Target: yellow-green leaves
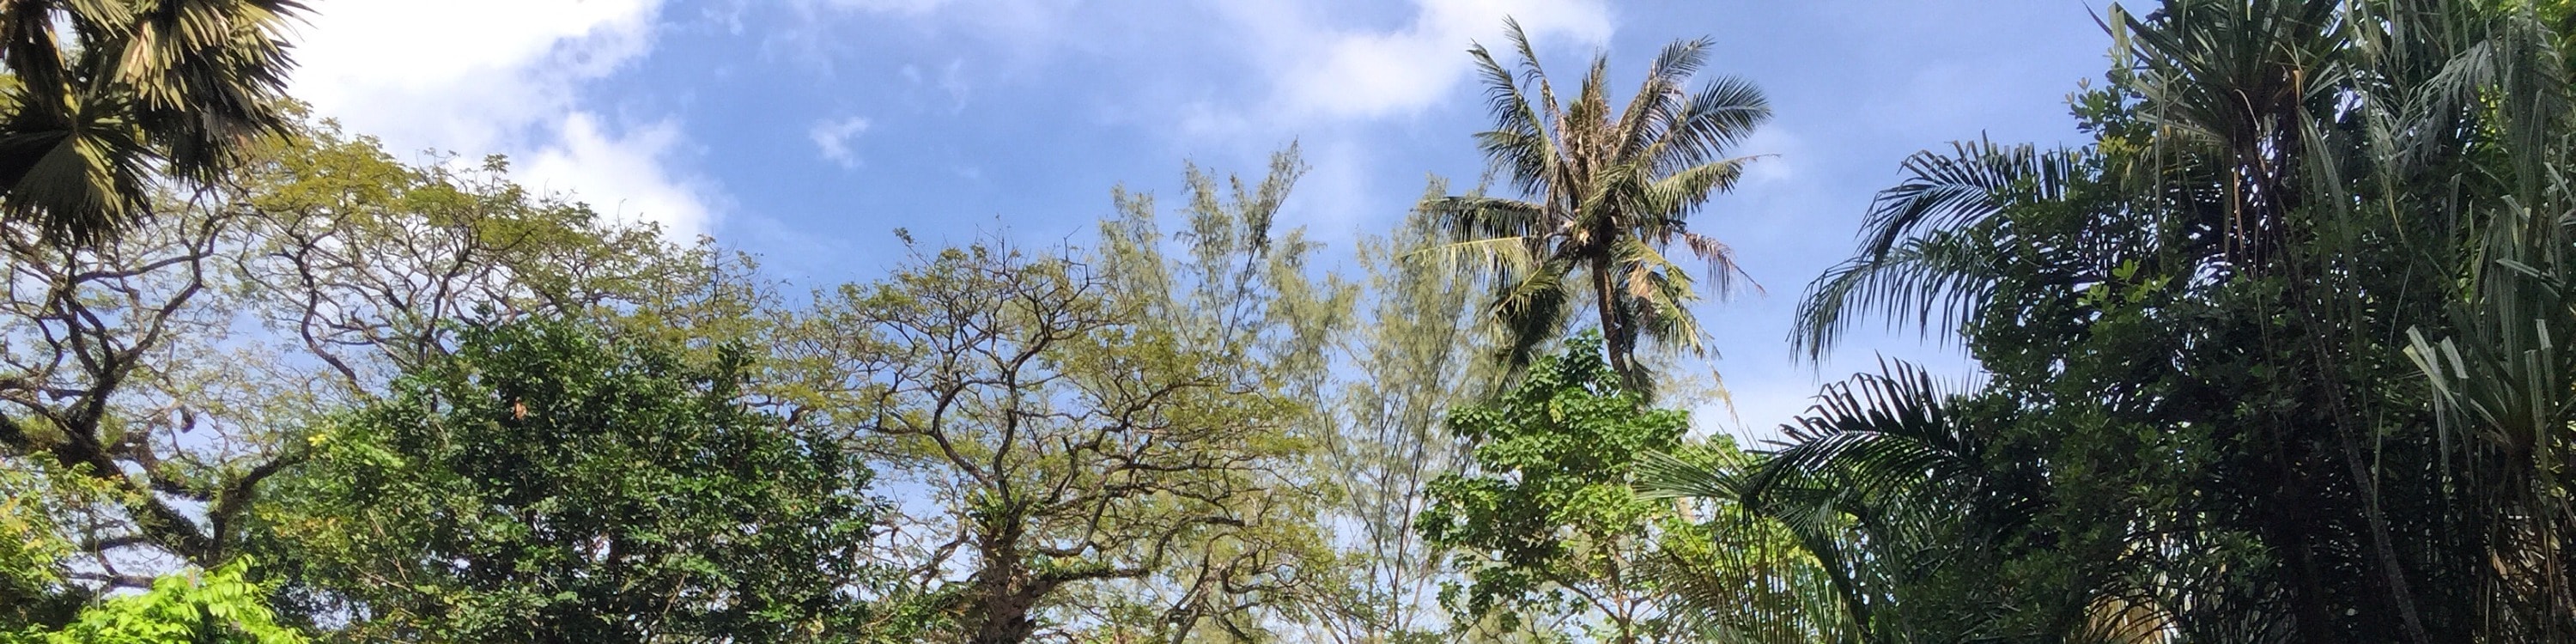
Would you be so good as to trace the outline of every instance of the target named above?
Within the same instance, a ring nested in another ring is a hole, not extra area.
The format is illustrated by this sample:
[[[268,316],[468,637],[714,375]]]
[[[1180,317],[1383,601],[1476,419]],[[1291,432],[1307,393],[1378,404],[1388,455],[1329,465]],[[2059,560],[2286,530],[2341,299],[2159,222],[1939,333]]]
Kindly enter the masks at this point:
[[[0,641],[12,644],[167,644],[178,642],[201,644],[302,644],[308,640],[299,632],[278,623],[267,604],[269,589],[244,579],[252,562],[246,558],[210,571],[189,570],[156,578],[146,593],[112,598],[82,611],[74,622],[56,631],[15,635],[0,633]]]

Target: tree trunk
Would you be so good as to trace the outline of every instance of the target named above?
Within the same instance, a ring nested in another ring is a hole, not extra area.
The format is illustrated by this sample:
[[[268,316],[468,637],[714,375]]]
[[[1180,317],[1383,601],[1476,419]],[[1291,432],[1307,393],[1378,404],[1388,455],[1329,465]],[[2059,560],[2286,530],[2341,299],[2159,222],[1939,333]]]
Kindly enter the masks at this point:
[[[1034,635],[1035,621],[1031,615],[1046,589],[1037,584],[1030,571],[1022,566],[1018,543],[1023,534],[1019,516],[1005,516],[982,530],[977,549],[982,567],[974,577],[973,604],[967,618],[973,629],[972,644],[1021,644]]]
[[[1595,257],[1590,261],[1597,302],[1597,309],[1609,366],[1626,380],[1634,380],[1637,375],[1632,365],[1633,342],[1618,316],[1616,291],[1609,261],[1607,257]],[[1632,387],[1639,383],[1629,382]]]
[[[1025,588],[1011,588],[996,594],[987,594],[979,602],[977,613],[980,618],[971,642],[975,644],[1019,644],[1033,637],[1035,625],[1031,613],[1035,605],[1036,594]]]

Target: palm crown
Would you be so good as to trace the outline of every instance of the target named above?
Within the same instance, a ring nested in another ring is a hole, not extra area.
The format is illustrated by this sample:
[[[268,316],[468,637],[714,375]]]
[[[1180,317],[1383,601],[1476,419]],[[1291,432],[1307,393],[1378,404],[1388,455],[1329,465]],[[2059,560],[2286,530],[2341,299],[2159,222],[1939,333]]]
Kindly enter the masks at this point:
[[[33,222],[50,240],[77,245],[97,242],[119,230],[144,207],[155,170],[189,181],[210,182],[257,136],[285,131],[285,78],[292,65],[282,35],[289,17],[303,8],[297,0],[13,0],[0,3],[0,63],[5,63],[10,82],[0,90],[0,210],[9,220]]]
[[[1655,58],[1643,84],[1624,109],[1613,110],[1606,85],[1607,56],[1597,56],[1572,100],[1560,103],[1522,28],[1507,20],[1507,36],[1523,62],[1518,73],[1504,66],[1481,44],[1470,50],[1484,79],[1495,128],[1476,135],[1481,149],[1522,199],[1471,194],[1430,198],[1421,205],[1438,220],[1449,243],[1434,248],[1447,256],[1480,259],[1474,267],[1494,279],[1496,294],[1491,311],[1510,337],[1504,358],[1516,368],[1526,365],[1539,344],[1566,331],[1578,289],[1588,290],[1596,306],[1609,364],[1635,386],[1645,385],[1645,373],[1634,357],[1641,338],[1701,351],[1703,332],[1687,306],[1697,298],[1695,279],[1670,256],[1675,247],[1705,263],[1709,280],[1723,296],[1743,274],[1726,244],[1687,229],[1687,217],[1716,193],[1732,188],[1749,157],[1729,157],[1726,152],[1771,116],[1767,101],[1756,87],[1736,78],[1718,77],[1695,90],[1685,87],[1704,63],[1711,43],[1704,39],[1671,43]]]

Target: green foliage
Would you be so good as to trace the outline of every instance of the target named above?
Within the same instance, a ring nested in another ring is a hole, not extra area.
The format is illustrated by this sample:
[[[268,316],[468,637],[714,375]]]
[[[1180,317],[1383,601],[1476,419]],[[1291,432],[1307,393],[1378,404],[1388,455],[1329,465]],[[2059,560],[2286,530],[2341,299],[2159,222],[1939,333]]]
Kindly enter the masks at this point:
[[[1907,181],[1879,196],[1856,257],[1811,287],[1798,340],[1819,350],[1867,313],[1958,335],[1991,376],[1975,392],[1939,393],[1903,367],[1830,389],[1746,494],[1766,514],[1823,528],[1808,546],[1833,570],[1867,641],[2013,640],[2126,642],[2557,641],[2576,635],[2576,587],[2557,537],[2576,527],[2564,507],[2563,454],[2570,452],[2568,360],[2550,347],[2576,327],[2559,289],[2567,247],[2565,213],[2571,106],[2565,59],[2538,12],[2563,12],[2558,3],[2171,0],[2152,13],[2109,12],[2118,63],[2105,86],[2072,97],[2090,146],[2049,153],[1977,143],[1909,160]]]
[[[739,347],[720,349],[712,359],[690,360],[666,342],[603,335],[597,327],[570,321],[537,319],[463,326],[453,355],[400,379],[392,395],[346,415],[317,437],[313,461],[278,482],[273,507],[258,514],[293,604],[311,620],[346,614],[364,617],[334,635],[357,640],[391,637],[424,641],[642,642],[711,637],[742,641],[856,641],[875,632],[865,600],[851,594],[876,577],[865,555],[879,503],[864,494],[872,472],[833,436],[749,409],[743,398],[751,364]]]
[[[301,644],[308,640],[294,629],[277,623],[266,603],[267,590],[245,578],[250,562],[246,558],[215,570],[176,573],[156,579],[147,592],[113,598],[82,610],[75,620],[57,630],[14,633],[0,632],[0,642],[11,644]]]
[[[1591,610],[1606,620],[1607,639],[1628,643],[1644,635],[1656,617],[1642,568],[1651,556],[1655,534],[1675,527],[1672,504],[1643,498],[1629,487],[1645,454],[1675,451],[1689,422],[1684,411],[1647,408],[1641,395],[1622,386],[1620,376],[1602,360],[1598,336],[1586,334],[1569,341],[1563,354],[1540,359],[1522,381],[1490,402],[1455,408],[1449,415],[1450,432],[1473,446],[1472,469],[1435,478],[1425,490],[1430,503],[1417,525],[1431,545],[1458,550],[1470,583],[1444,592],[1444,601],[1470,621],[1499,611],[1506,620],[1521,619],[1524,611],[1544,615]]]
[[[949,602],[940,609],[956,626],[938,639],[1004,643],[1056,637],[1263,638],[1271,626],[1265,620],[1304,602],[1330,562],[1313,518],[1330,487],[1314,485],[1308,458],[1321,438],[1316,403],[1326,347],[1351,305],[1347,287],[1304,275],[1311,243],[1269,227],[1300,170],[1292,154],[1281,154],[1262,182],[1222,190],[1214,177],[1191,170],[1186,246],[1158,231],[1151,198],[1119,193],[1120,217],[1103,223],[1098,251],[1030,250],[996,242],[932,250],[921,248],[889,278],[827,292],[790,333],[798,403],[840,428],[885,471],[903,473],[922,488],[922,509],[896,518],[897,551],[912,569],[886,592]]]
[[[87,598],[65,584],[63,564],[74,550],[63,538],[54,517],[59,499],[41,474],[20,469],[16,464],[0,462],[0,634],[34,625],[61,622]]]
[[[613,223],[582,204],[528,191],[506,180],[497,157],[476,168],[447,163],[400,164],[375,141],[324,123],[299,123],[296,137],[257,147],[217,185],[200,192],[156,195],[156,214],[111,240],[82,249],[58,247],[27,221],[0,221],[0,248],[8,278],[0,281],[0,464],[39,474],[50,497],[80,500],[52,526],[83,554],[111,562],[99,575],[71,581],[76,586],[141,586],[114,563],[174,557],[202,567],[219,566],[248,536],[241,529],[265,479],[291,468],[312,451],[307,436],[330,413],[388,393],[388,380],[408,368],[424,366],[454,346],[455,320],[467,314],[584,316],[677,342],[744,339],[764,323],[765,284],[706,247],[669,244],[654,228]],[[690,352],[710,351],[715,342],[696,342]]]

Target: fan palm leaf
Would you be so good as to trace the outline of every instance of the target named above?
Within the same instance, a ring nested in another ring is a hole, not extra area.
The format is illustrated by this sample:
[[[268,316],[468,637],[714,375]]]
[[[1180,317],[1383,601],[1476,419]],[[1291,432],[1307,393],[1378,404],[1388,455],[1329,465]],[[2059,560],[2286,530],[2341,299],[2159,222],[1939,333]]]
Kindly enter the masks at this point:
[[[142,213],[155,175],[203,184],[214,181],[261,137],[283,134],[287,128],[285,86],[292,64],[283,32],[304,6],[294,0],[18,0],[0,8],[0,61],[14,81],[0,97],[0,212],[9,220],[29,222],[53,242],[77,246],[102,242]]]

